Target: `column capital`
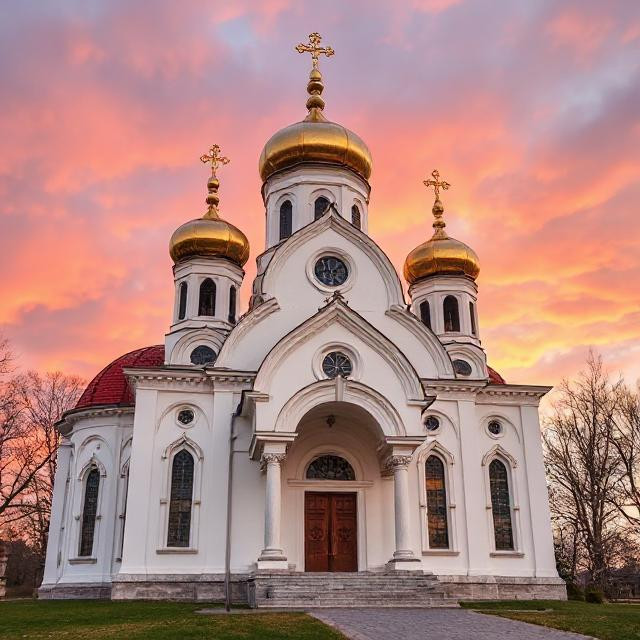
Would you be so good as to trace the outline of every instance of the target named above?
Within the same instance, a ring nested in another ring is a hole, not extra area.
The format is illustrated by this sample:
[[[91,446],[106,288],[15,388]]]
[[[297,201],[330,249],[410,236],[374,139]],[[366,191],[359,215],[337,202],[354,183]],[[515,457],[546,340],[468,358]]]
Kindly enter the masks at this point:
[[[390,455],[385,462],[385,469],[391,472],[402,469],[407,469],[412,460],[412,455]]]
[[[268,464],[275,463],[279,465],[284,461],[286,457],[286,453],[280,453],[268,452],[266,453],[262,453],[260,460],[260,466],[261,470],[265,470]]]

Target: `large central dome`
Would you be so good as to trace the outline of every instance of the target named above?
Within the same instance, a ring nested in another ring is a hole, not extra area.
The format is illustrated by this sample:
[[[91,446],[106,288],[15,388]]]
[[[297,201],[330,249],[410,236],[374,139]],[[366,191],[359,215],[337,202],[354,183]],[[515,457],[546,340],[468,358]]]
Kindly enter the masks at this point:
[[[307,89],[310,95],[307,101],[308,115],[304,120],[286,127],[277,132],[267,141],[260,156],[259,169],[262,180],[266,181],[274,173],[303,164],[326,164],[349,168],[367,182],[371,173],[372,161],[369,149],[359,136],[341,125],[328,121],[323,114],[324,101],[321,97],[323,88],[321,72],[316,68],[312,68]]]

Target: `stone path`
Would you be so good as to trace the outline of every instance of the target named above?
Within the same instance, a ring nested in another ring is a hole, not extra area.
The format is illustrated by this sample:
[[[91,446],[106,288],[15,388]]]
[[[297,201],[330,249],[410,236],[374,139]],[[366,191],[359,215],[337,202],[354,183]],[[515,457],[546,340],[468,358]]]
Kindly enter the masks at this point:
[[[313,616],[340,631],[352,640],[526,640],[585,640],[587,636],[555,630],[495,616],[485,615],[461,609],[317,609],[308,611]]]

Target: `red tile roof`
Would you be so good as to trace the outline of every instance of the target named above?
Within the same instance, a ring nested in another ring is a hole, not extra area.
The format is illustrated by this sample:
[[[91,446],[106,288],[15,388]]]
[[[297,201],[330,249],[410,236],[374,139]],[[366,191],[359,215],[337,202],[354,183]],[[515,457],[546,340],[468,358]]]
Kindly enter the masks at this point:
[[[503,385],[507,383],[502,376],[495,370],[488,366],[489,380],[490,384],[501,384]]]
[[[76,405],[75,409],[107,405],[132,406],[134,402],[134,397],[123,372],[125,367],[147,367],[152,368],[164,365],[164,345],[156,345],[135,350],[121,356],[107,366],[89,383]]]

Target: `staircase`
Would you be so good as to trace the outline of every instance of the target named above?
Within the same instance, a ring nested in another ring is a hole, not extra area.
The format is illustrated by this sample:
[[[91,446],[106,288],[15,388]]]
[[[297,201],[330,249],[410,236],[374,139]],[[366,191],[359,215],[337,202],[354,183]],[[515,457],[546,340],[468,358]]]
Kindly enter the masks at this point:
[[[374,573],[368,572],[334,573],[259,572],[248,580],[248,597],[250,606],[256,608],[293,608],[297,609],[351,607],[458,607],[457,599],[446,597],[436,576],[419,572]]]

